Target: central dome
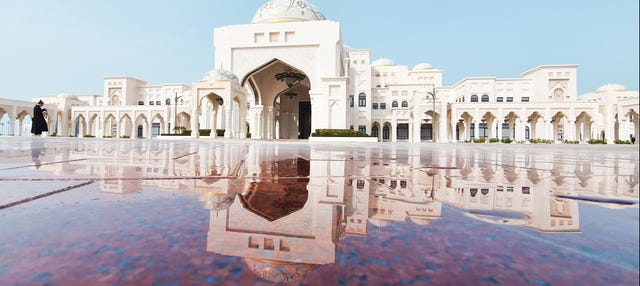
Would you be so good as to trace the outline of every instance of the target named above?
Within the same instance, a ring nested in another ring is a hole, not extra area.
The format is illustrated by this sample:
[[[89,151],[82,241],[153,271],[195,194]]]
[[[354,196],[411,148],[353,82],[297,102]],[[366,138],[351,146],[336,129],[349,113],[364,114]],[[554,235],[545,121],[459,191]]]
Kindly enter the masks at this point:
[[[286,22],[311,21],[317,21],[326,19],[316,6],[305,0],[270,0],[270,1],[261,6],[256,12],[252,21],[253,24],[263,23]]]

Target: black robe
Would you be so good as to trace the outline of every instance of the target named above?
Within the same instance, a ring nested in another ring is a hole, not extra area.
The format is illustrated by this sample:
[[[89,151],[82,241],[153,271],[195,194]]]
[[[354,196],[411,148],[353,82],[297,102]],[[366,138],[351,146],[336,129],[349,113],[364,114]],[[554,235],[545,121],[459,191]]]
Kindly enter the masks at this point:
[[[39,105],[35,105],[34,107],[34,111],[32,120],[31,133],[35,134],[36,135],[41,135],[43,131],[44,132],[48,132],[48,126],[43,114],[43,111],[47,109],[42,109]]]

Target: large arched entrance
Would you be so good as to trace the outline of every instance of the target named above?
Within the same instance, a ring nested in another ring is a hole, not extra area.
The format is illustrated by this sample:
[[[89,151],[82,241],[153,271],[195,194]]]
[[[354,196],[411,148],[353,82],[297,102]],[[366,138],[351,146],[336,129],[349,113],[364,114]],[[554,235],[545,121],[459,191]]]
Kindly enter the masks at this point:
[[[266,139],[308,139],[311,134],[312,118],[309,91],[311,87],[309,78],[304,72],[278,59],[274,59],[250,72],[242,81],[242,85],[251,89],[254,95],[254,107],[250,109],[251,116],[258,119],[259,124],[250,125],[252,137]]]

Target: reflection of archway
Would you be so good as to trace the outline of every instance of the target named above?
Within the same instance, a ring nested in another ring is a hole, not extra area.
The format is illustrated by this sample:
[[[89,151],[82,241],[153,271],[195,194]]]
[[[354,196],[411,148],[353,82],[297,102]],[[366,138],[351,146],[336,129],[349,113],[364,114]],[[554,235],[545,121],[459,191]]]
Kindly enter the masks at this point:
[[[261,123],[260,127],[254,124],[250,133],[258,135],[262,138],[267,139],[307,139],[310,135],[312,130],[311,113],[311,103],[309,93],[311,86],[310,80],[306,74],[298,69],[278,59],[274,59],[248,73],[243,79],[242,86],[249,85],[256,97],[254,101],[262,104],[262,110],[256,110],[253,116],[259,116]],[[276,74],[281,74],[289,73],[297,75],[298,81],[287,82],[276,78]],[[276,130],[276,122],[280,123]]]
[[[308,193],[307,186],[309,182],[310,161],[300,158],[284,160],[271,163],[270,170],[276,179],[270,180],[261,180],[256,182],[252,182],[247,193],[240,196],[241,201],[244,207],[252,212],[269,221],[274,221],[287,216],[303,208],[307,201],[308,197]]]

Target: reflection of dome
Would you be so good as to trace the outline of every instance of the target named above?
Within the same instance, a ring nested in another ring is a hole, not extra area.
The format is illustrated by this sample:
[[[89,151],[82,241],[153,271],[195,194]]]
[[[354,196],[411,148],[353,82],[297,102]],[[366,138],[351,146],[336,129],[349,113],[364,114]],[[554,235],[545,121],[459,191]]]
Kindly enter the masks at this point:
[[[418,225],[426,225],[430,223],[431,221],[430,219],[417,217],[411,217],[411,216],[409,217],[411,221]]]
[[[260,7],[255,14],[252,21],[253,24],[263,23],[286,22],[312,21],[325,20],[326,18],[319,10],[319,9],[309,2],[305,0],[271,0]]]
[[[625,87],[619,84],[613,83],[608,83],[610,84],[606,84],[597,89],[597,92],[620,91],[624,91],[626,90]]]
[[[412,69],[415,70],[428,70],[433,68],[431,64],[427,63],[421,63],[417,65]]]
[[[307,274],[316,269],[319,265],[299,263],[279,261],[267,260],[251,258],[244,258],[246,265],[259,277],[269,281],[278,283],[296,281],[300,280]]]
[[[393,222],[389,221],[373,218],[369,218],[368,222],[369,221],[372,224],[380,228],[382,228],[388,226]]]
[[[203,78],[202,81],[233,81],[239,84],[239,80],[237,76],[230,71],[225,70],[221,68],[210,71],[208,72],[207,72]]]
[[[395,66],[395,63],[391,60],[383,57],[379,59],[374,61],[371,65],[374,66]]]

